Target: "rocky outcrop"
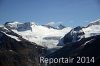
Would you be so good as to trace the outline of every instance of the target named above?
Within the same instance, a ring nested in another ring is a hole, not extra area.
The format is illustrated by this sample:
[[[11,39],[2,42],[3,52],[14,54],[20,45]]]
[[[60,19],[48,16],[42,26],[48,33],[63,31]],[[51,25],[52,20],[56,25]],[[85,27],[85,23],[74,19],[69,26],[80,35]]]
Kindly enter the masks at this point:
[[[81,29],[84,27],[79,26],[77,27],[76,27],[73,29],[68,33],[60,40],[58,45],[63,45],[74,42],[79,41],[83,38],[85,38],[85,34],[83,30]]]

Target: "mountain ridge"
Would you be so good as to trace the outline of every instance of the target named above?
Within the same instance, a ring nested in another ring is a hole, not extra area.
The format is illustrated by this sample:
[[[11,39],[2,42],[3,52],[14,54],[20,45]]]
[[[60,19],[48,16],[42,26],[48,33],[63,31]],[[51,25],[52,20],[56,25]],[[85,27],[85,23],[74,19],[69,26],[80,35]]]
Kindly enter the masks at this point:
[[[32,42],[34,42],[42,46],[45,46],[49,48],[56,47],[56,44],[57,46],[59,39],[60,41],[60,38],[64,36],[64,34],[68,32],[68,30],[69,32],[71,28],[68,27],[67,29],[67,27],[62,29],[59,29],[59,30],[55,28],[50,28],[40,25],[38,25],[32,22],[33,23],[29,22],[25,23],[13,22],[9,22],[5,23],[3,28],[5,28],[23,37],[23,38]],[[45,38],[51,38],[50,41],[49,39],[44,39]],[[58,38],[53,40],[52,38]],[[48,43],[48,40],[49,40],[49,45]]]
[[[97,24],[93,24],[90,26],[86,27],[78,26],[72,29],[67,27],[62,29],[49,28],[42,25],[36,25],[38,24],[27,22],[29,23],[21,23],[15,22],[16,24],[13,23],[13,22],[9,24],[9,22],[5,24],[0,26],[0,66],[43,66],[46,64],[40,64],[39,61],[39,57],[44,56],[42,57],[53,58],[65,57],[72,56],[70,57],[83,56],[90,56],[88,57],[94,56],[96,61],[94,64],[98,64],[100,59],[99,57],[100,53],[98,50],[100,50],[99,46],[100,40],[100,26],[99,24],[95,22]],[[72,65],[66,64],[50,64],[46,66],[66,66],[66,65],[70,66],[74,66],[74,64]],[[75,65],[79,65],[77,64],[75,64]],[[58,42],[59,42],[59,46],[58,43]],[[86,66],[85,63],[84,65]],[[20,25],[17,25],[18,24]]]

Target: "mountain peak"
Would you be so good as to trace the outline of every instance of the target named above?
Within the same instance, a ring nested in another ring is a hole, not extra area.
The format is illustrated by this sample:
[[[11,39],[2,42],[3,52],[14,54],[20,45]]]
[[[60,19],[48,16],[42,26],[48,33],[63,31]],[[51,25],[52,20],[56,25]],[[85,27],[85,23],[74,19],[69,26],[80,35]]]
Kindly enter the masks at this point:
[[[76,27],[72,30],[77,31],[82,30],[83,27],[79,26]]]
[[[60,29],[67,28],[60,22],[55,23],[57,22],[51,22],[47,23],[46,25],[43,25],[49,28],[57,29],[62,30]]]
[[[16,21],[10,21],[12,22],[7,22],[3,25],[7,25],[7,24],[11,25],[16,24],[20,24],[20,22]]]
[[[20,31],[30,30],[31,29],[31,25],[34,24],[30,22],[22,23],[15,21],[11,22],[7,22],[3,25],[7,28],[10,29],[14,29]]]

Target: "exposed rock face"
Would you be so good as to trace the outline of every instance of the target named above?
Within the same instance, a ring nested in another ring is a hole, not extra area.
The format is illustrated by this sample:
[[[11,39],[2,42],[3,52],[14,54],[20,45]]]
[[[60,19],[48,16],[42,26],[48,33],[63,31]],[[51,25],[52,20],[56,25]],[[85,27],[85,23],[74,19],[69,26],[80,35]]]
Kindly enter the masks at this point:
[[[32,27],[32,23],[28,22],[24,23],[14,22],[6,22],[4,26],[8,28],[9,29],[17,29],[15,30],[19,31],[32,30],[31,25]]]
[[[49,28],[58,29],[56,30],[61,30],[67,27],[61,24],[57,25],[52,25],[46,24],[48,25],[42,25]]]
[[[39,58],[40,56],[44,56],[46,53],[46,49],[43,47],[39,46],[34,43],[32,43],[26,40],[17,41],[14,39],[10,37],[9,37],[2,32],[0,30],[0,66],[40,66],[39,62]]]
[[[81,40],[81,39],[86,37],[84,36],[85,34],[83,30],[82,31],[82,27],[79,26],[73,29],[62,38],[59,44],[63,44],[61,43],[65,44],[75,42]]]
[[[53,28],[53,29],[52,33],[54,31],[56,32],[52,37],[52,35],[43,37],[43,40],[47,40],[47,43],[43,42],[45,44],[52,47],[53,48],[47,49],[47,46],[43,45],[45,46],[41,45],[41,46],[33,42],[31,42],[27,39],[23,38],[24,36],[23,37],[24,32],[28,30],[29,31],[28,36],[31,40],[32,39],[31,36],[36,32],[32,32],[34,28],[37,30],[36,25],[33,22],[33,26],[32,23],[21,23],[15,22],[9,23],[9,22],[2,26],[0,26],[0,66],[44,66],[46,65],[44,64],[40,64],[39,62],[39,58],[42,56],[49,58],[58,58],[65,57],[63,58],[70,57],[75,57],[75,58],[79,56],[82,57],[94,57],[95,59],[95,63],[93,64],[89,64],[92,66],[92,65],[95,66],[96,64],[100,64],[100,34],[99,27],[100,25],[98,21],[94,22],[96,23],[90,23],[92,24],[88,27],[86,27],[84,28],[79,26],[73,29],[68,33],[65,30],[64,32],[67,33],[61,40],[61,36],[58,36],[63,33],[63,32],[60,33],[56,33],[57,30],[58,31],[61,30],[63,30],[63,28],[66,28],[62,25],[57,26],[59,27],[48,26],[48,25],[44,27],[45,26],[37,26],[40,30],[37,31],[40,31],[36,33],[35,35],[37,35],[35,38],[40,38],[42,32],[45,32],[44,36],[47,32],[51,32],[52,31],[47,30],[45,31],[41,30],[41,27],[44,29]],[[71,64],[60,64],[56,63],[58,64],[50,64],[45,66],[48,66],[77,66],[79,65],[75,63],[70,65]],[[56,44],[56,42],[54,42],[55,44],[48,42],[51,40],[59,40],[61,41],[60,45],[64,44],[64,46],[58,47],[59,46],[54,47]],[[79,64],[82,66],[87,66],[89,65],[83,64]],[[22,32],[22,34],[13,31],[16,30],[19,32]],[[86,34],[89,37],[85,37]],[[91,29],[95,29],[94,31]],[[51,45],[47,44],[50,43]],[[56,34],[58,35],[56,36],[55,36]],[[56,29],[57,29],[56,31],[55,30]],[[38,33],[40,34],[36,34]],[[30,33],[31,32],[33,33]],[[97,33],[94,33],[95,32]],[[39,35],[39,37],[38,36]]]
[[[63,25],[61,23],[58,27],[58,29],[62,29],[67,28]]]
[[[53,48],[57,46],[58,43],[61,38],[62,37],[72,29],[73,28],[63,26],[62,24],[54,26],[52,26],[49,28],[50,25],[46,25],[48,26],[47,28],[45,24],[43,27],[43,25],[39,25],[33,22],[25,22],[23,23],[19,22],[14,21],[10,22],[6,22],[4,25],[0,25],[0,29],[8,34],[10,34],[12,37],[12,32],[15,37],[15,32],[17,35],[17,37],[20,36],[20,39],[23,38],[31,42],[34,42],[39,45],[45,47],[49,48]]]

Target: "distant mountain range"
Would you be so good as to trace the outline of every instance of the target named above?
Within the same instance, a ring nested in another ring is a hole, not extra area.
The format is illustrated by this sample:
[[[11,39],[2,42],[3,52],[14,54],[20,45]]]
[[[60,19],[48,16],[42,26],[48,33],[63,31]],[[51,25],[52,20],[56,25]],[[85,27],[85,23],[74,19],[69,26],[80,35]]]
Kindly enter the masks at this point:
[[[84,27],[80,26],[78,26],[74,28],[68,27],[63,26],[65,25],[60,24],[56,26],[48,24],[43,25],[39,25],[33,22],[19,23],[21,22],[7,22],[3,25],[0,25],[0,66],[43,66],[39,63],[39,59],[37,59],[41,56],[45,56],[50,58],[51,57],[55,58],[56,57],[63,57],[74,56],[72,57],[81,56],[94,56],[96,59],[96,63],[99,63],[100,57],[100,52],[97,50],[100,50],[100,45],[99,47],[100,39],[100,20],[97,20],[90,23],[90,24]],[[66,64],[53,64],[53,65],[54,66],[66,66]],[[48,65],[48,66],[52,66],[52,65]]]
[[[39,45],[44,46],[50,48],[56,47],[56,46],[61,38],[62,37],[72,29],[73,28],[63,26],[62,24],[57,25],[59,26],[45,25],[38,25],[33,22],[19,23],[21,22],[6,22],[5,24],[0,27],[2,30],[6,30],[7,31],[8,30],[9,32],[9,30],[19,35],[23,38],[31,42],[34,42],[38,44]],[[15,36],[16,38],[15,39],[19,37]]]
[[[74,28],[61,39],[58,45],[66,44],[69,43],[79,41],[83,38],[87,38],[93,36],[100,35],[100,20],[97,20],[90,23],[90,24],[85,27],[79,26],[78,26]]]

